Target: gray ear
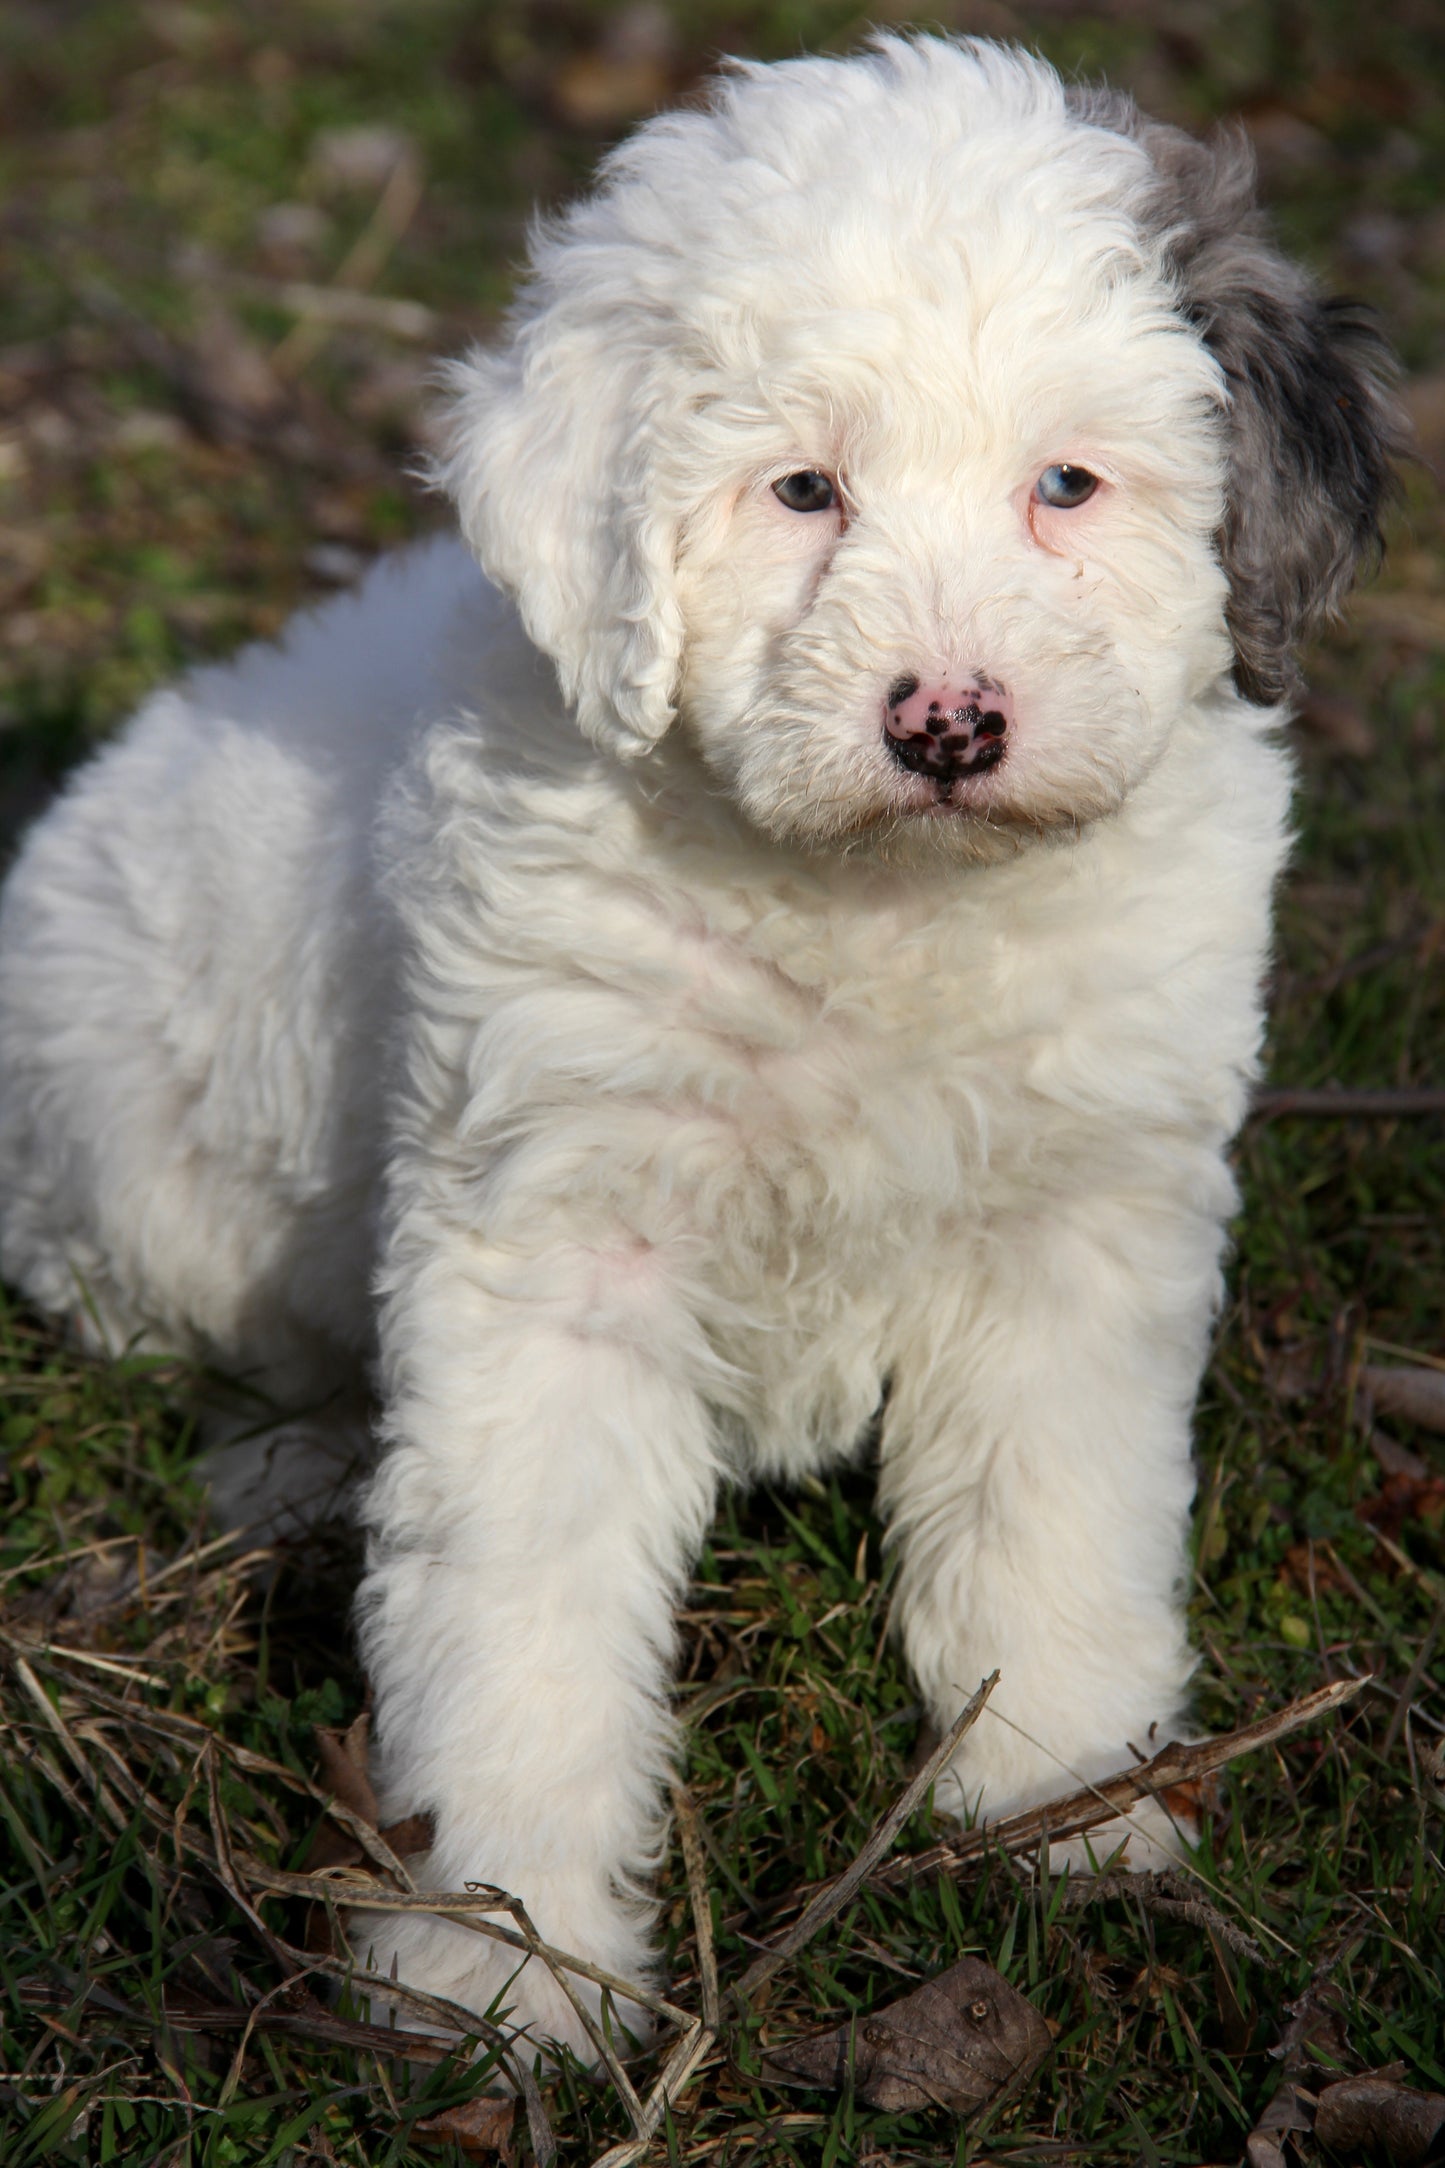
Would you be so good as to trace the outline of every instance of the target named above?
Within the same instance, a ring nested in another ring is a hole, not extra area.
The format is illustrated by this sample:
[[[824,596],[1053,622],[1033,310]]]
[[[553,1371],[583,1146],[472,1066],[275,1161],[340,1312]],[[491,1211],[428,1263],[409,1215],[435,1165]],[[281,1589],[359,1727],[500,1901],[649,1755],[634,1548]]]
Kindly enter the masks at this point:
[[[1118,92],[1071,92],[1069,103],[1082,120],[1134,137],[1150,156],[1155,176],[1142,211],[1179,283],[1181,307],[1218,361],[1228,388],[1230,441],[1226,516],[1217,541],[1230,589],[1227,618],[1235,649],[1235,684],[1249,700],[1269,705],[1287,696],[1298,682],[1293,652],[1300,640],[1341,604],[1363,562],[1379,556],[1379,518],[1392,486],[1392,464],[1407,449],[1407,430],[1390,394],[1398,372],[1385,341],[1360,307],[1321,297],[1308,277],[1273,248],[1256,202],[1253,154],[1242,128],[1220,130],[1207,144],[1145,118]]]

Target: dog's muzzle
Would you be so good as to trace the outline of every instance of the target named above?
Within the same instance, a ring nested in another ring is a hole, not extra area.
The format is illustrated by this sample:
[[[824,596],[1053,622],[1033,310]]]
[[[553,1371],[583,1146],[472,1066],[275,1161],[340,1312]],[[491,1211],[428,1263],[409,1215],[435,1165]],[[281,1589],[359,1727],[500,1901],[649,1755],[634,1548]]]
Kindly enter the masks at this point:
[[[1009,696],[998,684],[981,676],[955,684],[925,684],[907,675],[890,686],[885,705],[884,738],[892,757],[905,769],[943,784],[984,772],[1002,760],[1013,715]]]

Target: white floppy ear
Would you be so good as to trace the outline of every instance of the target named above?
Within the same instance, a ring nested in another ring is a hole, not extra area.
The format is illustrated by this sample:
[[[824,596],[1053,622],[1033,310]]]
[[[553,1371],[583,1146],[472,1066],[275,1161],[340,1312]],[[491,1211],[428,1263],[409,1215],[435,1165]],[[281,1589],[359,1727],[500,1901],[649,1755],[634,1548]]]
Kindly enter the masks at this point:
[[[488,575],[515,599],[529,635],[552,660],[585,733],[626,758],[655,744],[674,718],[672,695],[681,662],[682,628],[674,584],[675,520],[660,504],[653,459],[656,430],[654,375],[661,326],[635,306],[635,296],[568,240],[565,227],[539,239],[540,275],[521,298],[509,341],[496,351],[478,349],[448,372],[453,395],[447,443],[434,471],[457,504],[464,532]]]

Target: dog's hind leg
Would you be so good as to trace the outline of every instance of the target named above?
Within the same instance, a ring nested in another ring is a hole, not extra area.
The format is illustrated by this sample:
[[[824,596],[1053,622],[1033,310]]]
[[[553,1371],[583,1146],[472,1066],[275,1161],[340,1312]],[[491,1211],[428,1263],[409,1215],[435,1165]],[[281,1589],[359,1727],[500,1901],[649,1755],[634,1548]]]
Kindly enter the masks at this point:
[[[987,1819],[1076,1789],[1189,1731],[1181,1716],[1192,1666],[1182,1611],[1185,1544],[1193,1482],[1188,1425],[1216,1290],[1219,1237],[1216,1222],[1153,1197],[1079,1202],[989,1233],[946,1281],[939,1273],[899,1353],[882,1442],[882,1500],[902,1555],[898,1618],[906,1651],[940,1729],[995,1665],[1001,1683],[937,1793],[940,1806]],[[1092,1839],[1100,1861],[1129,1836],[1128,1865],[1156,1865],[1180,1840],[1163,1810],[1150,1804]]]
[[[385,1818],[430,1812],[436,1839],[418,1880],[436,1889],[498,1884],[524,1903],[541,1937],[629,1980],[646,1981],[650,1958],[646,1883],[660,1852],[673,1732],[665,1701],[674,1635],[673,1605],[708,1522],[717,1481],[715,1437],[697,1378],[713,1359],[658,1256],[624,1238],[611,1250],[561,1239],[525,1258],[460,1231],[417,1248],[415,1223],[393,1240],[382,1362],[390,1388],[389,1449],[366,1508],[373,1544],[360,1604],[363,1655],[375,1695],[375,1779]],[[352,1945],[367,1968],[484,2013],[499,1994],[534,2045],[559,2037],[590,2063],[597,2051],[544,1965],[448,1921],[415,1913],[354,1919]],[[646,2030],[642,2011],[619,1996],[614,2007],[632,2030]],[[600,1992],[579,1977],[573,1987],[595,2012]]]

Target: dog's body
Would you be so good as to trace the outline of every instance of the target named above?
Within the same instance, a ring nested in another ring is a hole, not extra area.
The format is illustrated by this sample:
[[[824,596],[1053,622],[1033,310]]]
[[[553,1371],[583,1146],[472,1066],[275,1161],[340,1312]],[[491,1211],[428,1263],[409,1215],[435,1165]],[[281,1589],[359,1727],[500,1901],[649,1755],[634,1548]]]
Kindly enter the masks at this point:
[[[1373,535],[1389,440],[1372,347],[1258,239],[1237,162],[1063,87],[1041,64],[991,48],[886,40],[866,58],[748,71],[619,153],[607,188],[543,238],[510,346],[462,369],[448,476],[473,544],[522,617],[444,541],[399,558],[267,650],[156,699],[38,827],[11,882],[0,928],[0,1236],[6,1273],[85,1330],[191,1346],[314,1404],[378,1353],[387,1451],[364,1504],[373,1544],[362,1609],[384,1810],[435,1816],[428,1882],[510,1887],[550,1939],[634,1978],[647,1964],[644,1882],[659,1842],[672,1605],[725,1474],[799,1474],[851,1453],[880,1416],[881,1497],[902,1557],[897,1622],[931,1711],[944,1724],[990,1667],[1003,1677],[941,1800],[994,1813],[1111,1767],[1179,1720],[1191,1666],[1178,1594],[1192,1482],[1188,1430],[1234,1191],[1223,1155],[1254,1073],[1271,888],[1285,849],[1289,767],[1273,736],[1297,630],[1337,598]],[[509,1973],[505,1950],[417,1914],[374,1926],[376,1968],[483,2010]],[[581,2036],[535,1963],[508,1994],[541,2032]],[[293,1455],[317,1474],[317,1418]]]

